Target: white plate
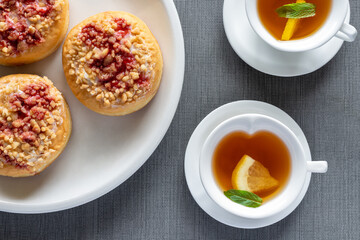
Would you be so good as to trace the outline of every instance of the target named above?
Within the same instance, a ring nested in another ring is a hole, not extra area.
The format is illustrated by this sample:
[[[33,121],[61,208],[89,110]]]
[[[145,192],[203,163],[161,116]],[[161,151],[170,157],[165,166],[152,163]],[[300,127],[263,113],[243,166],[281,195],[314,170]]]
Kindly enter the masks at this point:
[[[31,73],[48,76],[64,94],[69,104],[73,119],[73,132],[69,143],[63,154],[47,169],[39,175],[31,178],[15,179],[0,176],[0,211],[23,213],[38,213],[51,212],[71,208],[86,203],[99,197],[113,189],[123,182],[142,166],[159,144],[166,132],[172,120],[178,104],[182,87],[184,72],[184,42],[180,23],[174,3],[168,0],[70,0],[70,29],[76,24],[88,17],[97,13],[110,10],[118,10],[131,12],[146,22],[158,41],[162,50],[164,61],[164,66],[161,86],[156,96],[144,109],[125,117],[108,117],[97,114],[84,107],[73,95],[66,83],[61,64],[61,49],[43,61],[31,65],[13,68],[0,67],[1,75],[16,73]]]
[[[256,113],[266,115],[277,119],[291,129],[298,138],[305,152],[306,159],[311,160],[311,153],[305,136],[301,129],[297,124],[290,116],[280,109],[272,105],[266,103],[255,101],[238,101],[221,106],[204,118],[194,131],[188,143],[185,155],[185,174],[187,183],[190,191],[196,202],[205,212],[218,221],[227,225],[239,228],[258,228],[267,226],[275,223],[281,220],[291,213],[300,203],[305,195],[309,185],[311,177],[311,173],[307,174],[305,182],[301,191],[296,200],[287,208],[282,211],[278,214],[273,216],[261,219],[247,219],[230,213],[219,206],[208,196],[201,182],[199,170],[199,162],[201,149],[206,139],[213,129],[214,129],[222,122],[232,117],[243,114],[252,113]]]
[[[259,71],[275,76],[288,77],[303,75],[313,72],[322,67],[332,59],[340,49],[343,43],[343,41],[335,37],[323,46],[313,50],[297,53],[289,53],[280,51],[273,48],[260,38],[254,31],[249,23],[245,9],[245,0],[225,0],[223,8],[223,20],[226,34],[229,41],[234,50],[242,60],[252,67]],[[350,15],[350,10],[346,18],[346,22],[349,23]]]

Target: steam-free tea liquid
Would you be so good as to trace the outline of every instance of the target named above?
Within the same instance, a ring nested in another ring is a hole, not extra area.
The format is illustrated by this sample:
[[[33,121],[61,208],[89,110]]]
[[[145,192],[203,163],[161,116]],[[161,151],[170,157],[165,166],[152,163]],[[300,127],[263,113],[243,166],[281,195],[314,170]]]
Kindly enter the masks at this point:
[[[229,134],[220,141],[214,152],[213,159],[213,171],[218,184],[221,189],[225,191],[233,188],[231,180],[232,176],[232,173],[240,159],[246,154],[263,164],[269,171],[272,177],[279,181],[279,187],[269,192],[265,192],[258,195],[266,201],[277,194],[286,186],[291,170],[291,162],[289,150],[283,141],[279,137],[272,133],[267,131],[259,131],[252,135],[240,131],[236,131]]]
[[[276,9],[286,4],[296,3],[296,0],[258,0],[258,11],[261,21],[264,26],[276,39],[280,40],[286,25],[288,18],[279,17],[276,11]],[[299,39],[304,38],[316,32],[325,22],[329,14],[332,4],[332,0],[306,0],[307,3],[311,3],[315,4],[316,8],[316,15],[313,17],[305,18],[301,19],[295,32],[291,40]]]

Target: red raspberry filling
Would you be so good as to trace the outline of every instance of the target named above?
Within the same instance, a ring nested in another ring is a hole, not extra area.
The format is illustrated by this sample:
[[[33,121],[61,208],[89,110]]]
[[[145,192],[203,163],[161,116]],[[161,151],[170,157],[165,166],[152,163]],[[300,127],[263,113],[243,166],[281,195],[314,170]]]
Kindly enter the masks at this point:
[[[3,158],[5,164],[10,165],[12,165],[16,167],[16,168],[23,169],[28,167],[27,163],[25,162],[19,162],[15,159],[11,159],[10,157],[0,150],[0,158]]]
[[[125,38],[127,35],[131,33],[131,25],[128,24],[125,19],[119,18],[112,19],[117,25],[114,34],[106,33],[101,26],[94,23],[87,24],[82,30],[79,37],[84,43],[87,46],[91,49],[97,48],[99,53],[98,56],[94,56],[87,62],[91,70],[98,73],[99,82],[103,84],[110,91],[114,91],[118,88],[123,88],[126,90],[130,87],[128,83],[121,81],[123,77],[129,75],[132,70],[138,67],[138,63],[135,58],[135,57],[124,44]],[[140,86],[144,86],[149,84],[149,78],[145,76],[145,73],[140,73],[139,78],[135,82]]]
[[[28,49],[30,45],[31,46],[44,42],[44,38],[41,32],[35,28],[30,31],[29,24],[29,18],[33,17],[37,15],[47,18],[52,11],[56,0],[47,0],[42,2],[46,5],[40,8],[38,0],[11,0],[9,1],[0,1],[0,22],[5,23],[5,27],[0,32],[0,50],[6,47],[11,54],[15,54]]]

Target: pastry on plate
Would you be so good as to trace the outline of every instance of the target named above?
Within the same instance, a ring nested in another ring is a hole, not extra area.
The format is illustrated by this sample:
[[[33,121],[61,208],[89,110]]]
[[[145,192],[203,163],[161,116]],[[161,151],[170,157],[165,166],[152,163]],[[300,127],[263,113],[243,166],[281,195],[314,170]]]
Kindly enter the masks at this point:
[[[66,39],[63,48],[63,66],[67,81],[74,94],[85,106],[94,111],[106,115],[123,115],[131,113],[140,109],[146,105],[155,95],[159,87],[161,79],[163,63],[162,56],[159,45],[151,32],[144,22],[137,17],[129,13],[123,12],[105,12],[93,16],[85,20],[73,28]]]
[[[67,32],[69,20],[69,7],[68,0],[6,0],[0,2],[0,64],[8,66],[26,64],[41,60],[51,54],[59,47]]]
[[[15,177],[22,177],[31,176],[39,173],[47,167],[58,157],[65,147],[70,137],[72,125],[70,113],[67,103],[60,92],[49,79],[40,77],[35,75],[21,74],[7,76],[0,78],[0,175]]]

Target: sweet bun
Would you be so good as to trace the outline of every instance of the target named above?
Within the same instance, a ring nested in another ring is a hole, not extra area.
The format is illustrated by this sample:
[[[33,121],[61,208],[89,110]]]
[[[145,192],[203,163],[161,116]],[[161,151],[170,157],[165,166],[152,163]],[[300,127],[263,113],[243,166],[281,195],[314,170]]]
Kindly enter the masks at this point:
[[[63,48],[63,66],[67,81],[74,94],[85,106],[94,111],[106,115],[123,115],[131,113],[140,109],[146,105],[155,95],[159,87],[161,81],[163,62],[160,48],[154,36],[144,22],[137,17],[129,13],[123,12],[105,12],[93,16],[83,21],[72,29],[66,39]]]
[[[70,112],[67,103],[60,92],[49,79],[40,77],[35,75],[19,74],[7,76],[0,78],[0,175],[15,177],[22,177],[31,176],[39,173],[51,164],[61,153],[65,147],[69,139],[71,133],[72,125]]]
[[[56,50],[60,45],[64,38],[68,28],[69,18],[69,5],[68,0],[33,0],[29,1],[21,0],[11,0],[7,1],[1,1],[0,6],[0,64],[9,66],[27,64],[40,60],[48,56]]]

